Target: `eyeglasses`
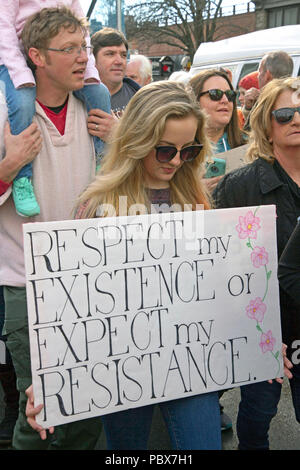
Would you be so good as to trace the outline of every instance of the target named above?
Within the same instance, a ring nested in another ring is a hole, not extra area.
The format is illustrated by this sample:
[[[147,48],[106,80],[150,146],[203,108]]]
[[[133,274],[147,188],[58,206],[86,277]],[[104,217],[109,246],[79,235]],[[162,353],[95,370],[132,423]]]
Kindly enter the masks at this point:
[[[171,146],[156,146],[156,159],[161,163],[166,163],[172,160],[176,155],[178,151],[177,147]],[[180,150],[180,159],[184,162],[189,162],[195,159],[200,153],[203,147],[202,143],[186,147]]]
[[[278,124],[285,124],[290,122],[293,120],[295,112],[298,112],[300,115],[300,107],[295,107],[291,108],[287,107],[286,108],[282,108],[272,111],[272,114],[275,118]]]
[[[233,90],[229,89],[225,91],[224,91],[220,89],[212,89],[199,93],[198,98],[198,99],[202,96],[206,94],[208,94],[211,100],[213,101],[217,101],[221,100],[224,94],[225,94],[229,102],[234,102],[236,98],[236,92]]]
[[[66,55],[71,55],[75,56],[76,55],[80,55],[82,51],[88,55],[90,55],[93,49],[93,47],[91,46],[79,46],[81,47],[75,46],[69,46],[71,47],[61,48],[63,49],[51,48],[46,48],[46,50],[58,52],[60,52]]]

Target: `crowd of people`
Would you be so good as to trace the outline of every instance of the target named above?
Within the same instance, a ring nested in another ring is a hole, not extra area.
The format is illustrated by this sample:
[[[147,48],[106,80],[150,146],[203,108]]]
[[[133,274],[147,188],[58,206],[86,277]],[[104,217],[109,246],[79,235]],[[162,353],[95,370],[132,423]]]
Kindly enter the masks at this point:
[[[47,1],[46,8],[40,9],[40,2],[12,1],[13,16],[5,5],[0,6],[0,32],[9,30],[11,47],[0,45],[0,141],[3,152],[0,169],[0,335],[6,346],[6,362],[0,365],[0,382],[4,391],[5,415],[0,427],[0,444],[11,443],[14,449],[25,450],[94,449],[103,427],[108,450],[147,449],[153,411],[153,405],[141,407],[70,423],[45,431],[34,421],[42,406],[34,406],[29,343],[22,230],[23,221],[53,221],[96,217],[102,205],[114,203],[121,196],[127,196],[128,204],[142,204],[147,207],[190,204],[194,211],[200,203],[205,209],[227,208],[275,204],[279,263],[280,301],[285,372],[290,384],[296,417],[300,421],[298,394],[300,383],[299,365],[291,363],[292,342],[300,338],[299,303],[299,265],[300,169],[300,100],[297,92],[297,78],[292,78],[293,60],[282,51],[265,54],[256,73],[243,78],[239,83],[239,101],[228,71],[220,69],[207,70],[199,73],[186,83],[169,80],[153,82],[150,63],[144,56],[136,55],[127,64],[128,44],[124,34],[112,28],[103,28],[91,37],[78,1]],[[222,448],[221,431],[232,427],[231,421],[224,411],[220,401],[223,393],[210,392],[159,404],[169,432],[172,448],[179,450],[218,450]],[[269,429],[272,418],[276,415],[283,379],[279,377],[271,383],[263,382],[242,386],[237,422],[237,433],[240,450],[269,450]],[[205,178],[207,166],[222,154],[248,143],[247,164],[225,175]]]

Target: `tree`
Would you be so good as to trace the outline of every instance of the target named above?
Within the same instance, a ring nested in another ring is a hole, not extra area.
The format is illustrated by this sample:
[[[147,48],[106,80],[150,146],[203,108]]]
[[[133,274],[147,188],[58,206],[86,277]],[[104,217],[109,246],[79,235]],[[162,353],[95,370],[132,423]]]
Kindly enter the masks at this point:
[[[162,43],[179,47],[187,55],[193,57],[199,45],[203,42],[212,41],[216,30],[216,19],[221,13],[222,0],[169,0],[165,1],[155,0],[149,0],[132,5],[127,13],[130,17],[126,25],[126,32],[128,39],[133,38],[155,38],[155,43]]]

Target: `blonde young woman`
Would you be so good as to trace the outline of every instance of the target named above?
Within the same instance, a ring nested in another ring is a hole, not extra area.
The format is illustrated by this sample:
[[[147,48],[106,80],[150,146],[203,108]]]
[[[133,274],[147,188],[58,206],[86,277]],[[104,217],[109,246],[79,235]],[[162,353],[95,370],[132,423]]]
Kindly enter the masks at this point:
[[[117,128],[106,156],[102,163],[101,170],[94,181],[82,195],[79,202],[83,205],[80,210],[80,217],[93,217],[99,214],[99,206],[106,204],[112,205],[118,215],[119,209],[119,197],[126,195],[128,203],[128,209],[135,204],[141,204],[148,208],[151,203],[151,190],[165,190],[170,203],[191,204],[195,210],[196,204],[203,203],[205,209],[209,208],[209,203],[204,188],[199,180],[199,173],[203,163],[204,155],[210,152],[210,146],[206,136],[204,117],[197,104],[192,93],[187,93],[182,84],[158,82],[149,85],[136,97],[131,98],[132,104]],[[170,132],[165,136],[166,127],[170,128]],[[174,152],[177,147],[182,153]],[[169,125],[171,117],[173,125]],[[184,163],[185,158],[190,161]]]
[[[114,136],[97,177],[81,196],[75,218],[87,218],[110,215],[108,208],[113,207],[117,215],[121,215],[120,198],[127,197],[127,213],[137,203],[142,213],[151,210],[151,204],[157,205],[163,202],[162,210],[174,203],[184,209],[184,204],[190,204],[195,211],[202,204],[204,209],[210,208],[200,177],[204,156],[210,153],[210,145],[206,135],[204,115],[199,107],[192,91],[186,91],[182,84],[164,81],[149,84],[139,90],[129,103],[114,132]],[[160,407],[168,428],[172,447],[176,449],[199,449],[212,450],[221,448],[220,415],[217,391],[160,403]],[[103,416],[102,420],[105,430],[108,449],[122,450],[147,449],[147,442],[150,431],[154,404]],[[46,438],[46,432],[35,421],[35,415],[41,410],[41,405],[34,408],[32,386],[27,391],[28,398],[27,411],[28,421],[35,430],[39,431],[42,439]]]
[[[194,211],[197,204],[203,204],[205,210],[210,207],[199,176],[204,157],[210,150],[205,130],[205,120],[192,92],[187,92],[181,84],[169,82],[156,82],[143,87],[130,101],[116,129],[112,143],[105,157],[100,171],[95,180],[81,196],[77,217],[84,218],[94,217],[98,214],[106,215],[107,204],[112,205],[119,215],[119,196],[127,196],[127,208],[129,214],[131,205],[140,204],[142,209],[149,210],[152,203],[179,204],[183,208],[184,204],[191,204]],[[220,416],[218,404],[218,394],[214,392],[162,403],[160,407],[168,428],[173,449],[221,449],[220,430]],[[102,417],[109,449],[146,449],[154,407],[151,405],[108,415]]]

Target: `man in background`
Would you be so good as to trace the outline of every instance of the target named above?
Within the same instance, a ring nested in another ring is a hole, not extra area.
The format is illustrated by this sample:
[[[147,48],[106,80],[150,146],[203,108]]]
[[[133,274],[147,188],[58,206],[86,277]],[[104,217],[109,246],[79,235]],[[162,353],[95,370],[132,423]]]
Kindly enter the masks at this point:
[[[131,56],[129,61],[127,65],[126,76],[136,82],[142,87],[153,81],[152,80],[152,65],[150,60],[145,56],[140,54],[136,54]]]
[[[268,53],[263,56],[260,62],[258,72],[258,79],[259,89],[252,87],[245,93],[244,102],[243,113],[246,118],[245,129],[250,131],[249,124],[249,114],[258,98],[262,88],[273,79],[291,76],[293,72],[293,60],[285,51],[274,51]]]
[[[111,94],[112,110],[117,109],[124,109],[131,98],[140,87],[130,79],[125,78],[127,65],[128,43],[122,32],[112,28],[103,28],[92,36],[91,42],[93,47],[93,52],[95,57],[95,61],[101,80],[107,87]]]

